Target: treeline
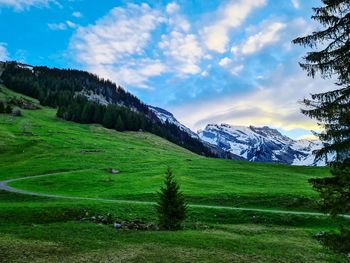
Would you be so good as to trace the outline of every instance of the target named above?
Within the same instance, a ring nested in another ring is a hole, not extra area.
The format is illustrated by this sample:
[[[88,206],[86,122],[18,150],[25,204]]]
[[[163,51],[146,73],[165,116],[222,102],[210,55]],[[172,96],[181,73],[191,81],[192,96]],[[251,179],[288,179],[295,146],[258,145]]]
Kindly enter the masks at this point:
[[[141,130],[149,132],[164,138],[191,151],[202,155],[216,157],[216,155],[210,149],[197,139],[192,137],[175,125],[167,122],[162,124],[154,113],[136,97],[126,91],[108,80],[104,80],[93,74],[87,72],[76,70],[72,70],[50,69],[46,67],[30,67],[13,62],[7,62],[2,76],[2,80],[7,87],[17,92],[30,96],[39,100],[42,105],[58,108],[57,116],[67,120],[82,123],[98,123],[107,128],[114,129],[120,131],[137,131]],[[92,93],[108,100],[108,106],[104,105],[97,101],[91,101],[84,95]]]
[[[155,134],[192,151],[208,156],[215,156],[215,154],[210,151],[198,140],[189,136],[186,132],[181,131],[176,125],[167,122],[163,123],[149,119],[143,114],[135,112],[124,106],[119,106],[114,104],[110,104],[106,106],[90,101],[84,96],[78,95],[68,104],[59,106],[57,113],[57,116],[67,120],[86,124],[93,123],[97,123],[107,128],[119,131],[146,131]]]

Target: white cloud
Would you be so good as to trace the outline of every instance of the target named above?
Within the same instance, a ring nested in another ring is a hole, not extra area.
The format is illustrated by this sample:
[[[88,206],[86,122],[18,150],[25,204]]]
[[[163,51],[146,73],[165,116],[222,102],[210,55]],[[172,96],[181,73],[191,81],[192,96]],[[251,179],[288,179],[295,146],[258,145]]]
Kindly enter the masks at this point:
[[[244,65],[243,64],[239,64],[239,65],[233,67],[230,72],[231,72],[232,75],[236,75],[236,76],[244,69]]]
[[[100,74],[104,77],[109,78],[123,85],[132,85],[138,87],[147,87],[147,82],[148,78],[161,74],[166,68],[159,60],[148,58],[145,53],[145,49],[151,39],[151,33],[162,23],[164,23],[164,18],[159,11],[152,9],[146,4],[137,5],[128,3],[127,8],[122,8],[118,7],[113,9],[104,17],[97,21],[94,25],[90,25],[86,27],[79,27],[73,36],[70,43],[70,48],[78,62],[82,63],[87,69]],[[140,57],[138,60],[134,56]]]
[[[229,34],[231,29],[239,27],[243,22],[251,13],[255,9],[261,7],[266,4],[266,0],[244,0],[234,1],[230,0],[229,3],[225,3],[217,12],[214,16],[218,17],[211,25],[203,28],[202,33],[205,43],[208,49],[216,51],[220,53],[224,53],[226,51],[229,40]]]
[[[163,35],[162,40],[159,44],[159,46],[163,51],[164,55],[170,57],[170,62],[175,72],[182,74],[198,74],[201,70],[198,64],[203,56],[203,51],[201,47],[198,42],[197,37],[193,34],[188,34],[176,31],[172,31],[169,35]]]
[[[72,16],[77,18],[81,18],[82,17],[82,13],[77,11],[76,11],[72,13]]]
[[[0,61],[5,61],[9,60],[9,55],[7,50],[6,45],[5,43],[1,43],[0,41]]]
[[[58,30],[62,31],[63,30],[68,30],[66,29],[71,28],[73,29],[78,27],[79,26],[75,23],[69,20],[66,20],[68,21],[57,23],[49,23],[48,25],[49,29],[54,30]]]
[[[291,0],[292,4],[295,9],[299,9],[300,8],[300,4],[299,0]]]
[[[219,62],[219,65],[223,67],[225,67],[229,65],[232,61],[230,58],[226,57],[222,58]]]
[[[162,35],[158,46],[162,51],[165,56],[166,62],[167,60],[168,69],[174,72],[179,76],[185,76],[188,74],[196,74],[201,72],[200,63],[204,55],[204,51],[200,43],[199,43],[197,35],[190,33],[190,25],[188,21],[178,13],[180,7],[175,3],[171,3],[167,5],[166,10],[169,15],[167,21],[168,29],[169,33]]]
[[[236,63],[231,59],[227,57],[225,57],[221,59],[218,64],[222,67],[224,68],[230,73],[235,76],[236,76],[244,69],[244,65],[242,64],[238,64]]]
[[[67,20],[66,23],[68,27],[72,28],[76,28],[78,25],[75,23],[69,20]]]
[[[48,25],[49,29],[54,30],[65,30],[67,29],[67,25],[65,23],[61,22],[62,23],[49,23]]]
[[[257,52],[263,49],[267,46],[277,42],[280,40],[281,34],[280,36],[281,30],[286,29],[286,25],[280,22],[274,22],[270,24],[269,24],[265,27],[259,32],[255,34],[248,37],[244,42],[239,45],[239,47],[234,47],[230,50],[235,54],[241,53],[244,55],[249,55]]]
[[[201,76],[206,77],[210,74],[209,73],[207,70],[203,70],[205,71],[201,72]]]
[[[178,12],[179,8],[179,5],[177,3],[173,2],[171,3],[169,3],[166,7],[166,11],[168,14],[172,14]]]
[[[31,7],[47,7],[50,3],[54,3],[58,4],[58,2],[54,0],[0,0],[0,6],[9,7],[14,9],[17,11],[22,11],[27,9]]]
[[[324,80],[319,78],[312,80],[300,69],[296,69],[297,65],[292,68],[284,68],[281,64],[270,77],[268,83],[261,82],[252,90],[239,95],[231,95],[225,94],[225,96],[194,103],[192,102],[184,105],[180,105],[170,110],[186,125],[195,130],[203,128],[207,123],[226,123],[234,125],[252,125],[261,126],[266,125],[289,130],[298,128],[305,129],[319,129],[316,122],[300,113],[300,108],[303,106],[298,102],[314,93],[323,92],[335,87],[331,80]]]
[[[147,84],[147,82],[150,77],[158,76],[166,71],[166,67],[158,60],[144,58],[140,60],[131,59],[120,65],[109,64],[105,65],[102,64],[98,65],[94,65],[92,71],[100,76],[111,79],[115,80],[118,84],[123,85],[128,85],[144,89],[151,89]]]

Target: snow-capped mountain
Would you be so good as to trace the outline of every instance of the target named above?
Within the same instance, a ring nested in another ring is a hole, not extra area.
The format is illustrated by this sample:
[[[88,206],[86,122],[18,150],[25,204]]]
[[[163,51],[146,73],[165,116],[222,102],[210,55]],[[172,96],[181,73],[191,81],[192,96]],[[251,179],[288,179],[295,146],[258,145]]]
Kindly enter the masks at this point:
[[[208,143],[207,141],[201,139],[198,134],[194,132],[190,129],[178,121],[173,114],[166,110],[161,108],[148,105],[148,107],[156,116],[162,123],[168,122],[169,123],[174,124],[178,127],[183,131],[190,135],[191,137],[200,141],[211,150],[212,153],[221,158],[229,159],[244,160],[243,158],[228,151],[227,151],[216,145]]]
[[[161,108],[148,105],[148,107],[157,117],[162,123],[168,122],[169,123],[174,124],[182,130],[189,134],[192,138],[196,138],[197,139],[199,138],[198,134],[197,134],[187,127],[179,122],[174,116],[173,114]]]
[[[265,126],[266,127],[254,127],[232,126],[225,124],[218,125],[214,124],[210,124],[203,130],[198,132],[200,138],[206,142],[219,147],[224,150],[241,157],[248,161],[269,162],[283,163],[287,164],[296,165],[321,166],[326,164],[325,160],[321,161],[315,162],[315,156],[313,155],[313,151],[321,148],[323,144],[319,141],[307,140],[295,140],[283,135],[278,131]]]

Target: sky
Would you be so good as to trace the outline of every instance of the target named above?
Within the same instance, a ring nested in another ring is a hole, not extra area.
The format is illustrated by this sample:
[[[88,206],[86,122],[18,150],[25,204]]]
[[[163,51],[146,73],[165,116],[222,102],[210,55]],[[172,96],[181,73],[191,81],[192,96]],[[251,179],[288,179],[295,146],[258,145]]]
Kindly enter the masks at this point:
[[[318,93],[335,88],[332,80],[312,79],[297,65],[308,50],[290,43],[295,38],[322,28],[311,20],[312,7],[320,6],[320,0],[192,0],[158,1],[76,0],[0,0],[0,60],[15,60],[30,64],[62,68],[75,68],[90,71],[113,81],[137,96],[147,104],[164,108],[173,113],[178,120],[195,131],[203,128],[210,123],[238,125],[270,126],[293,138],[306,138],[311,136],[310,130],[318,130],[317,122],[300,114],[301,100],[313,93]]]

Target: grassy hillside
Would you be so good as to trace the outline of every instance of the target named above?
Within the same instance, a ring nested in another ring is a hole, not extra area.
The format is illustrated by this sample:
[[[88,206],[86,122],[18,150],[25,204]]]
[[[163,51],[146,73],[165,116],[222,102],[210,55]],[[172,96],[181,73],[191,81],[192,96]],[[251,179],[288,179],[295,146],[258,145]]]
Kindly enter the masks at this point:
[[[0,146],[2,165],[0,172],[0,179],[20,177],[63,171],[68,171],[59,175],[14,182],[12,186],[36,192],[76,196],[144,200],[153,200],[162,182],[162,176],[167,165],[172,166],[176,176],[189,200],[220,205],[229,205],[289,208],[298,209],[311,204],[316,195],[307,181],[311,177],[325,176],[328,172],[327,168],[304,167],[259,163],[252,163],[201,157],[151,134],[140,132],[126,132],[122,133],[106,129],[96,125],[84,125],[63,121],[55,117],[55,109],[44,108],[40,110],[24,111],[24,117],[20,118],[4,115],[0,116]],[[118,169],[122,173],[114,175],[108,172],[108,168]]]
[[[124,262],[166,262],[198,262],[346,262],[344,258],[324,249],[311,235],[320,229],[333,228],[334,224],[321,216],[284,214],[211,208],[210,205],[303,211],[316,210],[317,195],[307,182],[309,178],[328,175],[328,168],[298,167],[272,164],[252,163],[201,157],[151,134],[140,132],[118,132],[105,129],[97,125],[82,125],[57,119],[54,109],[44,108],[38,110],[23,110],[23,117],[0,114],[0,180],[55,173],[55,175],[12,182],[10,186],[33,192],[68,196],[123,200],[156,201],[156,194],[162,183],[163,174],[167,165],[172,166],[176,177],[189,203],[207,205],[200,207],[191,207],[184,231],[174,232],[150,231],[115,231],[111,225],[102,225],[80,220],[85,216],[110,214],[115,220],[140,220],[146,222],[155,222],[154,206],[147,204],[84,200],[70,200],[28,196],[0,191],[0,255],[4,262]],[[1,86],[0,99],[19,95]],[[120,174],[110,174],[108,167],[120,170]]]

